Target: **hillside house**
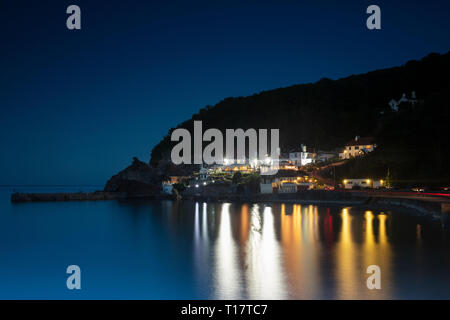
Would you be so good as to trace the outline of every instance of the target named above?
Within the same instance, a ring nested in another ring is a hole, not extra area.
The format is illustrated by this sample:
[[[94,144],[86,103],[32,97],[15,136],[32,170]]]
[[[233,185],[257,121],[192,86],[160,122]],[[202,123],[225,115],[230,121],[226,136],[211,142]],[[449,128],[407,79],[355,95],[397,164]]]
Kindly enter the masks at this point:
[[[361,137],[357,136],[346,144],[345,143],[344,149],[339,155],[339,159],[349,159],[353,157],[364,155],[374,150],[376,146],[372,137]]]
[[[295,149],[290,151],[289,154],[289,159],[291,163],[297,166],[303,166],[314,162],[316,155],[313,151],[314,150],[308,149],[305,145],[301,144],[300,149]]]

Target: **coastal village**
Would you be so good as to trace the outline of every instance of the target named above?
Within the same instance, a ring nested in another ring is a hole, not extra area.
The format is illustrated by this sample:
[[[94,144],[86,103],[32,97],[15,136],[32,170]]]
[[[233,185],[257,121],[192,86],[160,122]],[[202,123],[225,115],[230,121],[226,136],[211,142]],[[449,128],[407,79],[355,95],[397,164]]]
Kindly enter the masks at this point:
[[[169,176],[162,184],[162,191],[167,194],[180,193],[184,194],[225,193],[250,193],[254,194],[293,193],[304,190],[360,190],[389,189],[391,185],[389,180],[389,172],[386,173],[386,178],[361,176],[362,177],[345,177],[341,180],[336,180],[335,168],[345,163],[352,158],[363,157],[372,152],[378,147],[373,137],[362,137],[357,135],[344,144],[332,150],[320,150],[302,144],[297,148],[286,150],[277,150],[278,156],[275,160],[268,155],[263,159],[251,160],[247,159],[224,159],[222,164],[204,165],[199,165],[197,170],[191,176]],[[388,104],[390,112],[397,113],[401,104],[414,106],[419,102],[414,91],[409,94],[403,93],[399,100],[391,99]],[[326,177],[323,173],[331,170],[332,175]]]
[[[302,190],[333,190],[337,187],[345,189],[365,189],[370,188],[377,189],[385,187],[385,181],[373,179],[369,177],[361,177],[357,179],[345,179],[341,181],[330,181],[320,176],[320,171],[324,168],[342,164],[349,159],[355,157],[361,157],[375,150],[377,146],[373,138],[356,136],[338,150],[328,151],[318,150],[302,145],[287,152],[280,152],[280,158],[273,159],[268,156],[264,159],[252,160],[246,159],[242,160],[230,159],[224,159],[223,164],[202,165],[190,176],[169,176],[162,184],[163,193],[171,194],[175,191],[191,194],[200,193],[206,191],[227,192],[231,191],[235,193],[259,193],[263,194],[280,193],[295,193]]]

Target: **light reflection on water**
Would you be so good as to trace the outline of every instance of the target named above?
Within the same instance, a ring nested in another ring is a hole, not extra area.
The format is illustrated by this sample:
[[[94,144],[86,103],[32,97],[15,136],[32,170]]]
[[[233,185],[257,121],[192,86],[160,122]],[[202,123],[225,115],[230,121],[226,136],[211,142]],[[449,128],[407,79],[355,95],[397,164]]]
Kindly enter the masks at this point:
[[[0,189],[0,298],[50,299],[206,299],[210,298],[233,299],[367,299],[450,298],[450,230],[443,228],[440,222],[389,211],[367,210],[359,208],[292,204],[252,204],[156,201],[108,201],[10,204],[10,189]],[[82,269],[82,291],[76,292],[67,290],[65,269],[71,264],[78,264]],[[372,264],[381,266],[381,290],[368,290],[366,268]]]
[[[197,276],[212,274],[210,298],[227,299],[245,298],[255,299],[391,299],[400,297],[395,287],[402,277],[402,270],[397,270],[399,279],[394,279],[393,260],[396,251],[403,248],[392,248],[388,231],[388,225],[393,214],[384,212],[360,211],[350,208],[337,209],[321,208],[312,205],[286,204],[276,204],[268,205],[256,204],[248,205],[195,203],[195,247],[194,254],[202,263],[196,263]],[[369,265],[379,265],[382,272],[382,290],[369,290],[366,286],[367,279],[370,275],[365,272]],[[422,236],[421,225],[409,222],[408,226],[415,228],[415,240],[409,243],[408,251],[412,249],[412,257],[417,258],[421,251]],[[200,229],[206,235],[205,228],[212,206],[216,211],[216,227],[218,231],[216,237],[198,236]],[[213,241],[212,252],[208,252],[209,241]],[[401,219],[408,221],[411,217],[402,215]],[[444,281],[448,283],[450,276],[444,275]],[[413,284],[416,279],[412,278],[409,282]],[[198,207],[203,207],[200,215]],[[434,251],[433,255],[441,254]]]

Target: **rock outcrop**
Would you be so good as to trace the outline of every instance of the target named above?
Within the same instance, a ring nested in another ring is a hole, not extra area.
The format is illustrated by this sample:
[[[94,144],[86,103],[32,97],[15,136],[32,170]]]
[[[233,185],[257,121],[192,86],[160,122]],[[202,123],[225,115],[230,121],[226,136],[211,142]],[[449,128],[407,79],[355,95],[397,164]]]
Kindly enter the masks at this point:
[[[106,184],[104,190],[106,192],[118,192],[132,194],[156,194],[161,192],[160,187],[162,176],[153,168],[146,163],[141,161],[135,157],[132,164],[109,179]]]

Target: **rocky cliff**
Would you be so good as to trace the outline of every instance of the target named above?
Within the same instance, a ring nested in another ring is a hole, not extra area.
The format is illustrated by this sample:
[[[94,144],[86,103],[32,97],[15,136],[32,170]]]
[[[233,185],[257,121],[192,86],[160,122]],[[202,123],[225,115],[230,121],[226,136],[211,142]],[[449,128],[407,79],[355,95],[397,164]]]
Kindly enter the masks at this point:
[[[132,164],[109,179],[105,186],[104,191],[109,192],[125,192],[129,194],[154,194],[160,192],[160,183],[162,179],[161,174],[158,174],[158,170],[149,166],[147,163],[143,162],[136,158],[133,158]]]

